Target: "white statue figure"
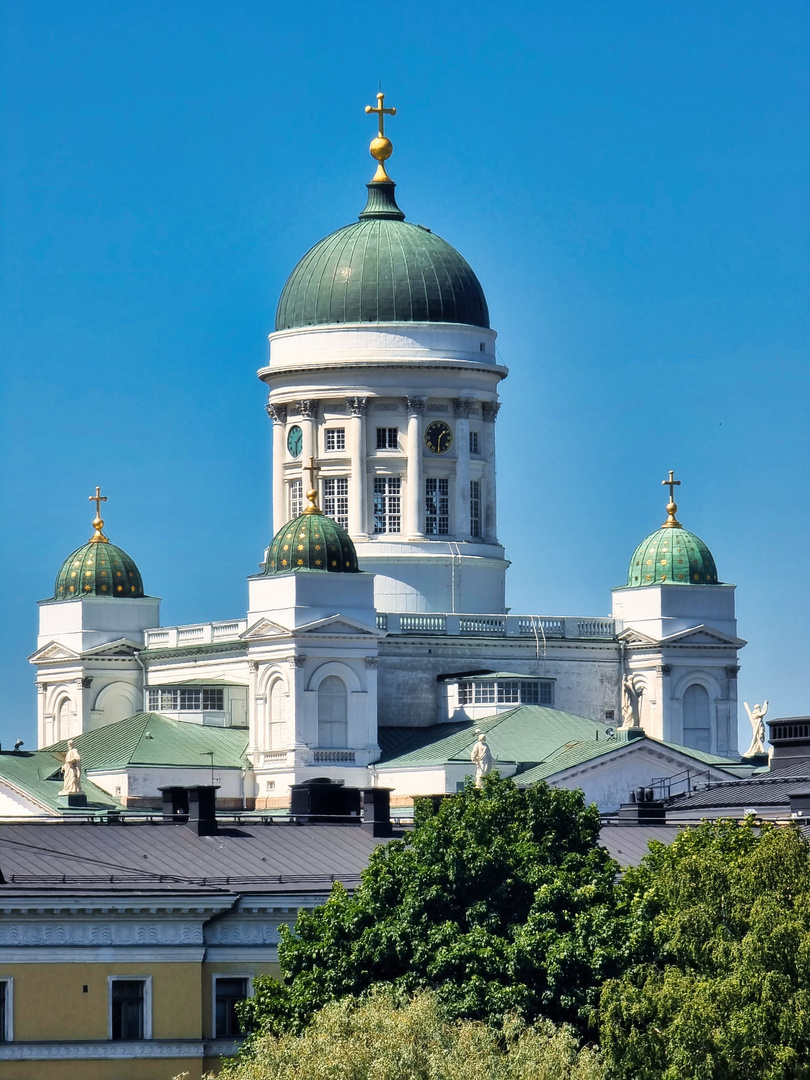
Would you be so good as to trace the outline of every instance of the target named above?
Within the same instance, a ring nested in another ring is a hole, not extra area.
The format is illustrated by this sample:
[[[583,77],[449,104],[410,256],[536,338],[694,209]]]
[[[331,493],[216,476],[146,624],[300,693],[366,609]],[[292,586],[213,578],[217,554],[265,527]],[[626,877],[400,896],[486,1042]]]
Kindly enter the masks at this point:
[[[623,722],[621,726],[623,730],[640,728],[640,699],[643,692],[643,683],[635,676],[631,674],[625,674],[622,684],[622,712]]]
[[[477,739],[471,751],[470,758],[474,764],[476,769],[475,780],[475,786],[480,789],[483,785],[483,777],[491,770],[494,760],[491,752],[486,742],[486,734],[477,729]]]
[[[62,795],[81,794],[81,758],[79,753],[74,747],[74,740],[70,738],[67,742],[67,750],[61,770],[64,780],[62,790],[57,794]]]
[[[765,729],[763,721],[769,706],[769,701],[765,700],[762,705],[756,703],[752,710],[747,701],[743,703],[752,726],[752,740],[750,746],[743,756],[747,758],[754,756],[766,754],[765,741]]]

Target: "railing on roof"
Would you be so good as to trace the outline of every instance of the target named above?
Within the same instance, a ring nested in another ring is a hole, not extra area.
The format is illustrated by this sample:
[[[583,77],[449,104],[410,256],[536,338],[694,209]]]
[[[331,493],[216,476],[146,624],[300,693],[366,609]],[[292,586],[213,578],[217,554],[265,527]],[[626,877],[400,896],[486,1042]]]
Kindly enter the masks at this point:
[[[503,637],[531,637],[540,642],[550,639],[593,640],[610,641],[616,638],[616,621],[610,617],[596,618],[553,616],[435,613],[409,613],[377,612],[376,627],[390,634]],[[247,628],[247,620],[230,621],[157,628],[145,631],[146,649],[168,649],[192,645],[210,644],[236,640]]]
[[[614,640],[616,633],[616,621],[610,617],[596,618],[480,614],[424,613],[407,613],[379,612],[377,616],[377,628],[392,634],[416,634],[458,636],[515,637],[530,637],[542,641],[552,638],[571,639]]]
[[[247,619],[179,626],[155,628],[145,631],[145,647],[149,649],[167,649],[192,645],[217,643],[236,640],[247,628]]]
[[[654,790],[656,799],[670,799],[675,788],[675,793],[689,793],[698,788],[706,788],[711,786],[711,770],[700,770],[689,768],[667,777],[652,777],[650,785]]]

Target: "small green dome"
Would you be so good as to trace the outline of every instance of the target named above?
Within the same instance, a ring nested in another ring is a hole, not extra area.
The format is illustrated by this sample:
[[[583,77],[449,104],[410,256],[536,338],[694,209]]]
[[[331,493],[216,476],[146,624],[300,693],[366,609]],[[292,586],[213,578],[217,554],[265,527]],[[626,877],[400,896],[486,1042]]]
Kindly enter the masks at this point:
[[[298,517],[284,525],[276,535],[268,548],[262,572],[267,575],[301,571],[308,571],[338,573],[360,573],[354,544],[346,530],[331,518],[325,515],[316,507],[310,506]]]
[[[426,228],[406,222],[394,196],[395,184],[389,180],[368,183],[368,202],[357,223],[346,226],[317,243],[296,265],[285,285],[278,304],[275,331],[319,325],[391,322],[428,322],[464,324],[489,328],[489,314],[483,290],[470,265],[452,246]]]
[[[76,550],[63,562],[56,579],[53,598],[57,600],[70,599],[80,596],[96,596],[120,599],[140,598],[145,595],[141,576],[134,562],[126,552],[106,540],[92,540]]]
[[[711,552],[700,538],[680,526],[667,526],[659,529],[644,540],[637,548],[631,559],[628,574],[627,586],[640,586],[663,583],[684,584],[718,584],[717,569]]]

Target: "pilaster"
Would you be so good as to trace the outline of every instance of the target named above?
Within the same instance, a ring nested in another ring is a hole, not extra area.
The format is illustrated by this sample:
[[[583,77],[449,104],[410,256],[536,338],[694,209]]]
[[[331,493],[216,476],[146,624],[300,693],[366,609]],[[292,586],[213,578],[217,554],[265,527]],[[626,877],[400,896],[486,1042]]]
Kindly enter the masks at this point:
[[[367,482],[367,440],[366,427],[367,397],[347,397],[346,403],[350,413],[349,425],[349,446],[351,469],[349,484],[349,534],[355,538],[366,539],[368,535],[368,515],[366,490]]]
[[[421,539],[425,536],[422,524],[423,488],[423,417],[427,403],[426,399],[408,397],[406,401],[408,419],[407,438],[406,519],[406,531],[409,539]]]
[[[286,495],[284,480],[285,441],[287,417],[287,406],[273,404],[268,401],[266,411],[272,422],[272,446],[273,462],[272,477],[273,535],[277,532],[287,520]]]
[[[470,432],[469,415],[475,403],[469,399],[456,399],[453,404],[456,421],[455,441],[456,455],[455,509],[454,520],[451,530],[459,540],[465,541],[471,539],[470,522],[470,455],[469,450]]]
[[[484,540],[489,543],[497,543],[496,477],[495,436],[495,421],[501,405],[497,402],[483,402],[482,407],[484,446],[484,465],[483,519],[482,528]]]

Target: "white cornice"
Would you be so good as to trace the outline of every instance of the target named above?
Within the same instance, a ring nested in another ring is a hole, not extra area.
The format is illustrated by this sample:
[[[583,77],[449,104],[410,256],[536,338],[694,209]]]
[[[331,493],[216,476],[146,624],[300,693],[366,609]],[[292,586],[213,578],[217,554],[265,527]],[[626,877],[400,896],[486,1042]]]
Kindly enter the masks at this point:
[[[138,1059],[170,1058],[174,1059],[203,1058],[206,1044],[201,1040],[144,1040],[136,1042],[105,1041],[61,1042],[20,1042],[0,1043],[0,1061],[108,1060],[124,1061]]]

